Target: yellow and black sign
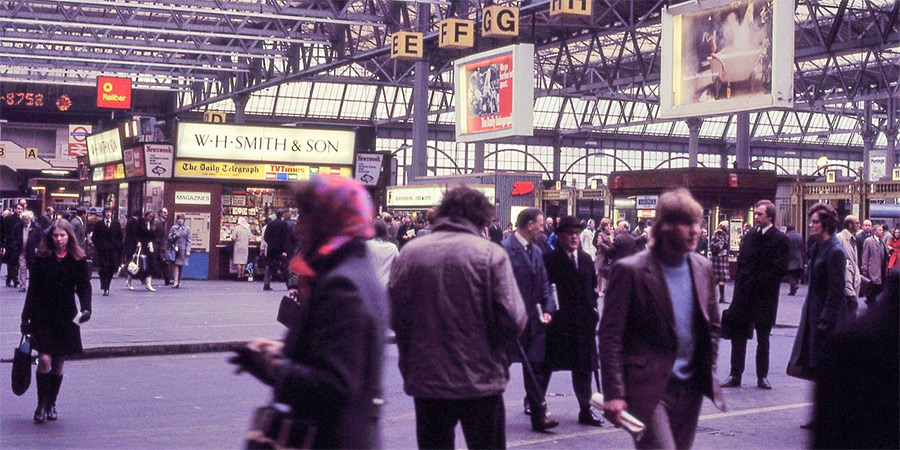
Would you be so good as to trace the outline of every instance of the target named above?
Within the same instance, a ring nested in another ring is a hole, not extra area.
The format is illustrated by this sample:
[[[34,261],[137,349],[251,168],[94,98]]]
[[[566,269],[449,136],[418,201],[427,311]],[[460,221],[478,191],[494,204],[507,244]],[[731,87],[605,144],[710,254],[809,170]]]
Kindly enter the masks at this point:
[[[390,55],[391,59],[421,59],[423,55],[424,40],[423,33],[417,32],[398,31],[391,35],[391,48]]]
[[[894,181],[900,181],[900,167],[896,167],[892,169],[892,178],[890,178]]]
[[[482,36],[491,38],[514,37],[519,35],[519,9],[517,8],[493,5],[485,7],[482,11]]]
[[[475,32],[474,21],[461,19],[446,19],[438,23],[439,37],[439,48],[456,49],[465,49],[474,47],[474,36]]]
[[[835,183],[839,172],[838,170],[828,170],[826,173],[826,182],[829,183]]]
[[[26,159],[37,159],[38,157],[38,149],[33,147],[30,147],[25,149],[25,155]]]
[[[550,17],[561,17],[590,18],[592,13],[592,0],[551,0],[550,7]]]
[[[210,123],[226,123],[226,113],[219,111],[205,111],[203,117],[203,122]]]

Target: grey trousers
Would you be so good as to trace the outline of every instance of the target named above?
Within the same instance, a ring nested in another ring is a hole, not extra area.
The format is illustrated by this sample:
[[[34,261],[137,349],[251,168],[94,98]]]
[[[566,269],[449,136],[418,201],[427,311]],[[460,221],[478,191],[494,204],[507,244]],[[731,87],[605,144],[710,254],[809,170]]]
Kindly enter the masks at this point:
[[[693,382],[684,382],[676,380],[671,380],[660,402],[657,406],[650,421],[646,424],[647,430],[641,440],[635,442],[635,448],[640,449],[687,449],[691,447],[695,436],[703,395]]]

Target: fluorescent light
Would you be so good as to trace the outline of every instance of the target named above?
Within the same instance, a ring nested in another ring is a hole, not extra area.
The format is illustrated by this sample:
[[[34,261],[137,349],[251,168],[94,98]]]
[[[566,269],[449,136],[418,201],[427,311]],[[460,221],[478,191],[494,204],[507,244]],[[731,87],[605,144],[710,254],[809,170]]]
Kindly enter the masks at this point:
[[[66,170],[44,169],[40,172],[47,175],[58,175],[63,176],[67,175],[71,172],[70,171]]]
[[[78,198],[79,196],[78,194],[70,193],[57,193],[55,192],[50,194],[51,197],[57,197],[74,198]]]

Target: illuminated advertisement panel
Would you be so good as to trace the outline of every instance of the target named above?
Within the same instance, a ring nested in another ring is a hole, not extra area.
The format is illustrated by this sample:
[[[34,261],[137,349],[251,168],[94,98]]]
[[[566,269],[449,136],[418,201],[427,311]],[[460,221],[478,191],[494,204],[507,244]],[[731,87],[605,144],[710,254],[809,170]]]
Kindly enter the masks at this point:
[[[793,13],[794,3],[789,0],[713,0],[700,3],[692,1],[663,9],[660,93],[660,118],[677,118],[718,115],[776,107],[791,107],[793,96],[793,60],[794,56]]]
[[[473,142],[491,140],[509,136],[531,136],[533,131],[534,65],[534,48],[532,44],[517,44],[466,57],[455,61],[456,140],[460,142]]]

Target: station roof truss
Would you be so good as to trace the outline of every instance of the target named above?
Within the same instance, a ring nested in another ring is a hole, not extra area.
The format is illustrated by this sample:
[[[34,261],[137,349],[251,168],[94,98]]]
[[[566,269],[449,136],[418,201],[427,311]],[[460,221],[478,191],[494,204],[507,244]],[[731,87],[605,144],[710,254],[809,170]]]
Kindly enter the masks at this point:
[[[535,126],[568,138],[644,134],[684,138],[688,132],[684,121],[658,119],[661,11],[671,0],[595,0],[590,19],[556,18],[549,15],[549,0],[522,1],[412,0],[129,0],[11,0],[0,3],[0,81],[94,85],[96,75],[129,76],[137,89],[163,89],[177,92],[179,113],[209,109],[231,111],[235,97],[247,101],[246,115],[290,120],[350,120],[379,125],[399,125],[411,123],[414,63],[389,59],[389,34],[400,29],[425,32],[425,54],[430,66],[429,122],[439,127],[453,124],[452,60],[472,53],[521,41],[535,44]],[[873,137],[876,148],[895,138],[900,121],[900,0],[795,0],[794,109],[751,113],[751,138],[758,142],[862,147],[864,137]],[[480,9],[488,3],[520,7],[520,35],[512,41],[476,37],[476,49],[468,52],[437,49],[436,23],[453,16],[481,21]],[[705,118],[700,137],[733,142],[736,131],[733,116]]]

